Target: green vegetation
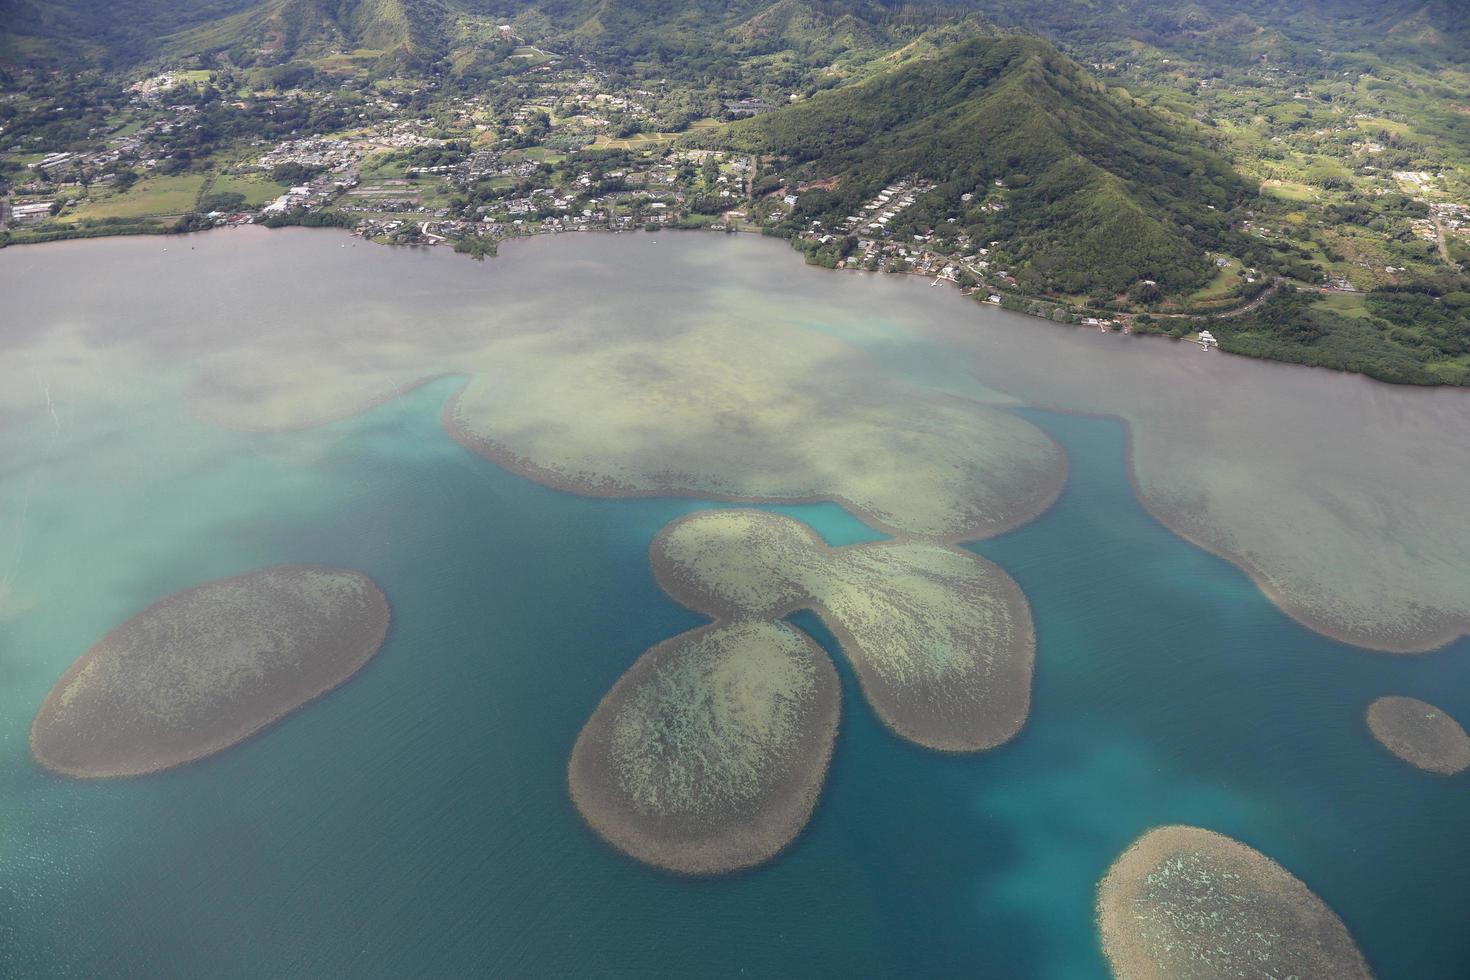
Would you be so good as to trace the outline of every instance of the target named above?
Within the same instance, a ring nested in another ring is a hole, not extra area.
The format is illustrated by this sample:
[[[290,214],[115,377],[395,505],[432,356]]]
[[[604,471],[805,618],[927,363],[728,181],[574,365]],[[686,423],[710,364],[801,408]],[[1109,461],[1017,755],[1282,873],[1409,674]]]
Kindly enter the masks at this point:
[[[49,218],[29,209],[3,234],[8,242],[135,231],[184,231],[211,225],[207,213],[255,210],[290,187],[306,188],[268,223],[359,225],[374,240],[448,243],[478,258],[507,236],[586,228],[680,227],[759,231],[791,239],[815,265],[941,275],[1015,309],[1063,322],[1131,317],[1136,331],[1183,335],[1208,323],[1227,349],[1422,383],[1465,382],[1464,321],[1451,284],[1470,260],[1470,11],[1440,0],[1319,0],[1290,7],[1261,0],[946,0],[917,5],[877,0],[538,0],[198,0],[182,10],[164,0],[14,0],[0,26],[0,191],[19,205],[56,202]],[[1279,281],[1298,291],[1232,317]]]
[[[214,180],[211,190],[213,194],[234,194],[239,196],[241,203],[236,206],[252,207],[262,205],[277,197],[288,186],[296,182],[279,182],[262,174],[243,174],[239,175],[221,175]],[[201,201],[201,206],[206,202]]]
[[[126,193],[118,195],[102,194],[83,202],[79,208],[66,217],[72,220],[111,218],[132,218],[183,214],[194,210],[205,178],[201,174],[183,174],[174,176],[151,178],[139,182]]]
[[[1225,211],[1245,199],[1248,189],[1223,160],[1193,145],[1187,133],[1109,93],[1048,45],[1032,38],[1002,37],[969,41],[932,60],[921,61],[734,127],[738,145],[785,155],[821,177],[839,176],[837,189],[805,194],[795,216],[799,223],[816,219],[834,227],[892,180],[912,175],[939,185],[909,222],[931,227],[939,214],[958,214],[972,240],[1016,242],[1010,250],[1020,284],[1036,291],[1079,293],[1097,289],[1120,293],[1142,278],[1156,280],[1167,292],[1199,288],[1215,275],[1204,249],[1222,247],[1230,233]]]
[[[1470,385],[1470,291],[1470,278],[1446,276],[1437,281],[1373,291],[1364,295],[1331,295],[1324,298],[1307,291],[1287,291],[1274,296],[1251,314],[1212,322],[1210,327],[1225,351],[1356,372],[1394,383]]]

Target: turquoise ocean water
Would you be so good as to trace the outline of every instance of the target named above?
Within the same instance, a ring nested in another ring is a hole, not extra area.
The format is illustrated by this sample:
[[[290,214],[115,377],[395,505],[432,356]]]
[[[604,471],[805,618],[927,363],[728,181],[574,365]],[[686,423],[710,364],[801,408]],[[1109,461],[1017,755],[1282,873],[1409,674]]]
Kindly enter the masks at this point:
[[[1092,928],[1092,889],[1112,858],[1149,825],[1188,821],[1256,845],[1306,880],[1345,918],[1381,977],[1466,977],[1470,964],[1463,898],[1470,880],[1470,794],[1463,782],[1425,776],[1394,761],[1368,737],[1360,719],[1368,699],[1389,691],[1423,696],[1470,718],[1470,643],[1421,659],[1361,653],[1310,633],[1277,612],[1238,570],[1171,535],[1140,509],[1126,480],[1123,428],[1114,421],[1029,412],[1071,455],[1071,482],[1057,506],[1037,522],[977,549],[1014,574],[1034,603],[1040,650],[1032,720],[1014,744],[981,756],[936,755],[895,740],[872,718],[834,644],[811,615],[795,617],[836,654],[845,682],[843,724],[826,792],[807,831],[771,865],[731,877],[695,881],[650,870],[605,847],[581,824],[565,792],[565,762],[579,727],[614,680],[648,646],[700,621],[658,591],[645,560],[650,539],[665,522],[702,504],[677,500],[592,500],[546,489],[463,451],[441,431],[436,413],[456,382],[447,379],[346,422],[304,433],[240,436],[181,421],[167,389],[147,401],[176,431],[172,447],[147,447],[133,428],[46,465],[43,498],[31,502],[33,561],[74,582],[69,600],[45,599],[10,621],[0,698],[5,737],[0,765],[0,972],[10,976],[909,975],[1076,978],[1107,975]],[[359,567],[383,585],[395,608],[391,640],[378,659],[348,685],[254,740],[205,762],[141,780],[78,783],[40,772],[25,755],[25,727],[66,656],[21,657],[25,643],[82,649],[125,611],[199,580],[275,561]],[[837,506],[782,507],[838,545],[875,537]],[[122,459],[148,449],[173,490],[148,477],[98,484]]]
[[[1057,438],[1072,462],[1065,494],[1040,520],[976,547],[1017,579],[1032,602],[1039,636],[1032,718],[1014,743],[981,756],[938,755],[897,740],[873,718],[836,646],[811,614],[793,618],[833,652],[844,681],[843,721],[826,789],[807,830],[776,860],[749,872],[707,880],[652,871],[606,846],[582,824],[566,792],[566,762],[579,728],[618,676],[648,647],[702,621],[656,588],[646,558],[651,538],[670,520],[708,504],[687,500],[596,500],[550,490],[465,451],[444,433],[438,414],[459,381],[445,378],[345,421],[301,432],[243,434],[207,426],[188,414],[192,365],[139,356],[103,323],[93,329],[137,376],[52,378],[9,363],[1,373],[37,410],[0,429],[0,977],[947,976],[1064,980],[1107,977],[1093,926],[1093,889],[1111,861],[1149,826],[1182,821],[1225,833],[1260,849],[1300,877],[1343,917],[1381,979],[1462,980],[1470,976],[1470,781],[1425,775],[1395,760],[1368,736],[1362,712],[1380,694],[1418,695],[1470,722],[1470,639],[1428,656],[1393,657],[1335,643],[1289,620],[1236,568],[1168,532],[1141,508],[1128,481],[1125,429],[1115,420],[1017,410]],[[135,780],[77,782],[38,769],[25,741],[36,707],[69,663],[118,622],[166,594],[226,574],[291,561],[335,564],[369,573],[391,598],[394,626],[381,655],[348,684],[250,741],[201,763]],[[905,379],[963,395],[975,390],[964,360],[876,323],[866,337],[835,328]],[[833,504],[778,507],[840,545],[878,536]],[[334,237],[326,254],[356,274],[388,253],[340,254]],[[441,274],[428,256],[393,255],[409,272]]]

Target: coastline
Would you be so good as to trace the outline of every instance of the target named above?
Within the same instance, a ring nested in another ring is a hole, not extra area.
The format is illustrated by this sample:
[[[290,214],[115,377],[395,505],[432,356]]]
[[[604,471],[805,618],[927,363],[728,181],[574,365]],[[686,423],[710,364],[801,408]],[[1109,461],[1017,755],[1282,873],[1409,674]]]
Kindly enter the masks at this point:
[[[1099,310],[1074,306],[1062,298],[1011,293],[989,284],[965,288],[952,278],[911,270],[898,271],[851,268],[827,268],[804,262],[807,266],[831,272],[909,277],[959,288],[962,296],[970,299],[982,292],[1023,303],[1049,304],[1049,309],[1040,313],[996,304],[985,304],[1056,326],[1092,329],[1092,324],[1054,321],[1050,313],[1061,308],[1078,317],[1121,318],[1124,330],[1101,328],[1102,332],[1164,338],[1176,342],[1193,342],[1189,336],[1175,336],[1159,331],[1134,334],[1129,326],[1136,317],[1148,316],[1158,319],[1230,319],[1258,307],[1280,284],[1255,297],[1229,309],[1198,312],[1151,312],[1132,310]],[[184,231],[162,228],[148,233],[135,228],[116,233],[64,235],[42,241],[8,242],[0,240],[0,252],[9,247],[21,248],[106,238],[136,238],[183,237],[217,231],[233,231],[243,227],[257,227],[274,232],[290,228],[342,232],[376,246],[389,248],[436,249],[450,240],[405,244],[379,243],[352,228],[330,225],[315,226],[294,224],[275,226],[252,223],[241,225],[229,225]],[[592,234],[607,235],[672,233],[748,235],[785,242],[792,251],[798,251],[790,237],[766,234],[762,228],[731,226],[680,227],[667,224],[658,228],[646,227],[619,229],[587,226],[573,230],[558,230],[511,235],[495,240],[497,246],[533,239]],[[1350,374],[1357,372],[1260,357],[1217,349],[1217,352],[1254,360],[1265,360]],[[1385,381],[1381,382],[1406,387],[1459,387],[1447,384],[1429,386]],[[449,248],[450,254],[483,261],[484,255],[472,255]]]
[[[1399,655],[1418,655],[1438,650],[1470,633],[1470,623],[1451,615],[1423,620],[1412,629],[1366,630],[1348,627],[1297,608],[1271,585],[1264,573],[1245,555],[1211,544],[1189,529],[1169,507],[1154,503],[1139,483],[1133,425],[1116,413],[1081,411],[1041,400],[1033,407],[1065,414],[1114,418],[1124,423],[1128,478],[1142,507],[1172,533],[1240,568],[1270,602],[1298,624],[1316,633],[1356,647]],[[656,497],[670,494],[727,503],[799,503],[828,501],[860,514],[849,501],[833,496],[780,499],[742,497],[677,489],[645,489],[614,485],[585,486],[536,465],[462,430],[453,417],[460,396],[458,391],[448,400],[442,413],[450,435],[471,451],[529,479],[572,492],[602,497]],[[1059,473],[1046,489],[1047,502],[1029,516],[1019,516],[1006,525],[993,527],[984,536],[956,534],[942,540],[952,545],[998,535],[1040,516],[1059,495],[1065,483],[1065,457]],[[1460,398],[1451,385],[1432,388],[1399,385],[1321,367],[1332,375],[1358,378],[1357,383],[1365,392],[1412,390],[1415,398]],[[1258,363],[1264,371],[1298,371],[1308,366],[1288,363],[1246,358],[1239,363]],[[881,532],[897,535],[895,527],[865,516],[863,521]],[[390,401],[397,392],[384,392],[378,401]],[[940,341],[953,342],[941,335]],[[420,383],[434,379],[426,376]]]

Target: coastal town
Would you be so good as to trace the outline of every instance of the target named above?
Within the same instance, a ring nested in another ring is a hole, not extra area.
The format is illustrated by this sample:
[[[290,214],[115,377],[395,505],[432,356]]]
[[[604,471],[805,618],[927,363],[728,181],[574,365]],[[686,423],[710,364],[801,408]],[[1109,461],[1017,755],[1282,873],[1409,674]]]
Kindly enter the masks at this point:
[[[78,119],[12,134],[0,126],[0,244],[113,234],[186,232],[248,224],[332,226],[387,246],[443,246],[483,259],[507,240],[549,234],[697,229],[764,234],[789,239],[813,264],[841,270],[911,274],[958,287],[982,301],[1054,320],[1108,329],[1198,333],[1191,316],[1222,316],[1254,308],[1275,280],[1247,262],[1218,254],[1218,282],[1189,300],[1164,302],[1152,280],[1141,279],[1124,295],[1050,296],[1019,280],[1018,244],[1001,235],[971,234],[987,218],[1004,219],[1014,189],[999,177],[958,193],[912,174],[877,188],[840,221],[803,204],[811,193],[832,191],[838,180],[800,171],[783,158],[733,150],[720,138],[725,124],[761,115],[805,96],[798,91],[709,90],[697,96],[663,78],[632,78],[602,69],[587,57],[537,47],[505,24],[501,40],[513,49],[514,74],[481,92],[447,91],[434,77],[370,81],[345,74],[335,90],[295,65],[251,73],[201,68],[166,70],[136,80],[121,91],[92,93],[102,112],[58,103],[53,114]],[[1451,268],[1470,243],[1470,207],[1459,196],[1460,183],[1436,172],[1376,169],[1385,147],[1360,139],[1347,147],[1377,195],[1402,197],[1420,210],[1404,220],[1406,237],[1424,242]],[[1327,271],[1297,281],[1326,293],[1354,294],[1404,277],[1410,265],[1356,237]],[[1263,185],[1262,204],[1238,220],[1239,232],[1289,250],[1300,233],[1301,215],[1271,201],[1295,189]],[[1112,63],[1097,64],[1100,75],[1122,70]],[[1346,139],[1333,129],[1312,137]]]
[[[114,133],[94,133],[96,148],[36,155],[0,205],[0,228],[41,239],[101,231],[197,230],[246,224],[339,226],[375,243],[450,247],[483,257],[507,239],[548,234],[671,228],[767,233],[789,237],[812,255],[835,254],[831,268],[911,273],[977,290],[994,304],[1015,280],[993,254],[1001,242],[976,243],[905,223],[904,214],[935,186],[930,181],[902,180],[885,187],[838,227],[792,220],[807,185],[784,181],[777,162],[754,155],[689,145],[714,119],[680,132],[609,136],[654,123],[659,94],[649,89],[608,91],[603,73],[554,58],[540,66],[535,83],[507,105],[488,98],[459,97],[416,113],[405,110],[405,93],[376,93],[359,101],[341,129],[308,133],[294,128],[275,141],[249,138],[219,154],[213,170],[202,175],[180,170],[181,150],[205,124],[206,112],[272,116],[288,110],[307,117],[334,97],[301,89],[255,93],[201,108],[200,93],[217,80],[172,71],[135,82]],[[725,119],[747,118],[772,109],[763,99],[733,98],[719,102]],[[1003,181],[976,191],[992,210],[1005,208]]]

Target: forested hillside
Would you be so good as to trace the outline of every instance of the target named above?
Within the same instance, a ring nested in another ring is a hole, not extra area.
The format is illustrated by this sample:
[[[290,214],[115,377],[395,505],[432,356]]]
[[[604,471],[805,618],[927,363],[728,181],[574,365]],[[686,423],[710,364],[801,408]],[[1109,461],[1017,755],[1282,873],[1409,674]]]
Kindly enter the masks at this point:
[[[478,257],[509,236],[595,228],[717,227],[784,235],[821,266],[941,276],[1028,314],[1182,337],[1209,326],[1227,349],[1425,383],[1470,382],[1470,27],[1470,4],[1453,0],[679,0],[0,0],[0,245],[78,236],[194,229],[224,222],[337,223],[388,243],[447,242]]]
[[[812,180],[837,177],[835,188],[804,194],[798,217],[837,224],[888,182],[909,176],[936,184],[937,205],[961,216],[974,241],[1020,241],[1011,254],[1024,281],[1051,292],[1078,293],[1099,289],[1121,292],[1141,280],[1155,280],[1164,292],[1190,291],[1214,275],[1207,249],[1220,248],[1229,234],[1228,210],[1245,198],[1249,190],[1221,159],[1201,148],[1191,135],[1101,86],[1043,41],[1006,35],[972,40],[934,59],[921,61],[736,126],[737,146],[779,154],[805,167]]]
[[[455,25],[454,12],[441,0],[270,0],[268,2],[166,37],[161,48],[164,54],[187,55],[200,52],[224,52],[234,64],[249,64],[258,59],[279,60],[318,57],[340,51],[369,50],[402,60],[420,60],[426,64],[445,53]]]

